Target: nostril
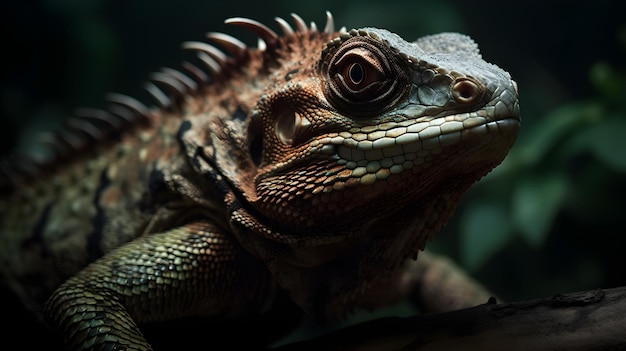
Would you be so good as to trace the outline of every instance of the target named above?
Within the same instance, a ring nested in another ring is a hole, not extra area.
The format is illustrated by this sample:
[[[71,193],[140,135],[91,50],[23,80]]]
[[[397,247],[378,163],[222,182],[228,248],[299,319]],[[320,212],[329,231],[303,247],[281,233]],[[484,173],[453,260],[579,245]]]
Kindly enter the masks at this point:
[[[479,99],[482,94],[482,90],[481,86],[477,83],[469,79],[465,78],[466,79],[457,80],[452,87],[452,94],[454,98],[457,102],[465,104],[474,102]]]

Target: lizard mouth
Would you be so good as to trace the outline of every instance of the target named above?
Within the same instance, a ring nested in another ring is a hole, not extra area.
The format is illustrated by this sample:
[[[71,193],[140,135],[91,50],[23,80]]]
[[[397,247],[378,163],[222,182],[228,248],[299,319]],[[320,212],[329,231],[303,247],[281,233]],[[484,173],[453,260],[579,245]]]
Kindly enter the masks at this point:
[[[520,126],[519,110],[516,95],[506,89],[498,94],[499,98],[491,100],[496,102],[477,111],[463,113],[436,118],[425,118],[409,119],[395,123],[385,123],[369,127],[354,128],[348,132],[328,135],[318,142],[322,145],[334,144],[334,158],[347,169],[351,171],[350,177],[359,179],[360,184],[366,185],[423,164],[430,156],[442,153],[444,149],[470,139],[483,138],[486,144],[499,135],[505,135],[504,139],[512,144]],[[505,101],[512,101],[508,105]],[[509,147],[502,147],[504,151]],[[511,95],[509,100],[506,95]]]
[[[302,179],[292,185],[295,189],[304,186],[302,197],[307,198],[321,192],[329,193],[347,188],[363,186],[367,188],[377,182],[393,178],[397,180],[424,169],[436,158],[445,158],[445,163],[450,163],[437,168],[447,169],[460,162],[468,164],[462,168],[468,173],[477,168],[491,168],[500,163],[514,142],[520,127],[518,95],[515,82],[504,88],[496,88],[481,108],[471,111],[462,111],[451,114],[439,107],[432,107],[426,117],[410,117],[412,111],[423,110],[423,107],[408,104],[396,111],[394,115],[387,115],[373,124],[353,125],[342,132],[327,132],[313,139],[306,136],[311,130],[311,122],[302,114],[292,108],[277,111],[277,119],[274,130],[278,139],[285,145],[303,145],[306,150],[301,154],[316,155],[319,160],[330,161],[321,173],[319,168],[310,171],[303,167],[307,158],[275,163],[271,171],[266,174],[266,179],[274,176],[276,180],[258,188],[268,187],[275,190],[277,181],[290,183],[292,178]],[[464,81],[459,97],[465,99],[475,96],[473,87]],[[370,197],[375,196],[375,192],[369,191],[364,196]]]

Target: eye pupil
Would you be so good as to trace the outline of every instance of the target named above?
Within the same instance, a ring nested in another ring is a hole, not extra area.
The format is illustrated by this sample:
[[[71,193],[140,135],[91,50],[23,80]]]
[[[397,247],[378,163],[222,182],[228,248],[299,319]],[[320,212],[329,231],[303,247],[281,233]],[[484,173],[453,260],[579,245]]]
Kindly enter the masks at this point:
[[[354,84],[358,84],[362,82],[364,80],[365,74],[363,67],[358,63],[354,63],[349,66],[348,73],[350,81]]]
[[[347,115],[363,117],[374,116],[392,107],[410,92],[410,77],[406,60],[398,57],[396,51],[385,41],[373,37],[356,35],[342,42],[337,46],[328,47],[320,62],[320,71],[323,75],[324,93],[331,105]]]

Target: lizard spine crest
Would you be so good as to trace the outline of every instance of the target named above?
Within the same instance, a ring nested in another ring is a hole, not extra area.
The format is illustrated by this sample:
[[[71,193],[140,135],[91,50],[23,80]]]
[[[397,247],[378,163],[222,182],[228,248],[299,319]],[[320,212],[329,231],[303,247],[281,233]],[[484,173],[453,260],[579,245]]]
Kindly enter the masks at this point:
[[[316,23],[312,21],[309,26],[298,14],[291,14],[295,28],[280,16],[275,19],[282,31],[282,37],[263,23],[247,18],[237,17],[226,19],[224,23],[245,28],[259,37],[257,47],[250,47],[242,41],[228,34],[217,32],[208,32],[205,37],[212,43],[197,41],[189,41],[181,43],[182,49],[195,51],[200,65],[187,61],[182,62],[180,69],[165,67],[151,74],[144,87],[157,104],[148,106],[139,100],[127,95],[111,92],[104,97],[108,105],[106,109],[80,108],[76,110],[75,115],[64,121],[64,128],[58,131],[42,133],[37,139],[48,148],[51,154],[47,155],[35,155],[18,151],[0,158],[0,193],[6,193],[43,173],[76,159],[80,155],[99,145],[116,140],[124,133],[131,133],[137,129],[149,127],[151,123],[151,116],[155,110],[175,111],[181,109],[186,97],[199,94],[208,85],[227,80],[231,72],[241,69],[250,58],[251,51],[257,50],[270,57],[275,50],[280,49],[284,40],[288,41],[297,34],[322,32],[330,35],[335,32],[334,18],[330,12],[326,10],[326,21],[323,31],[319,30]],[[345,32],[346,28],[341,28],[339,32]]]

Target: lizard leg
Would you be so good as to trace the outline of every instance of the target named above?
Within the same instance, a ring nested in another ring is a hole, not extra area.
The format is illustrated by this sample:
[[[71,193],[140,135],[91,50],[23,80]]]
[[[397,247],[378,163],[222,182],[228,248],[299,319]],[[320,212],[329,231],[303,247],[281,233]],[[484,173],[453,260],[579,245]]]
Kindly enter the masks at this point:
[[[447,257],[427,251],[422,252],[417,260],[409,263],[405,274],[411,275],[414,282],[412,297],[424,312],[442,312],[477,306],[486,303],[496,296],[483,285],[473,278],[462,268]]]
[[[446,257],[435,254],[427,250],[420,253],[417,260],[408,260],[402,267],[385,279],[373,283],[368,293],[361,302],[362,307],[375,308],[392,304],[409,297],[423,312],[445,312],[474,306],[486,303],[494,296],[487,288],[471,277],[460,267]]]
[[[68,280],[54,292],[47,302],[45,308],[46,317],[52,327],[61,330],[66,348],[77,350],[151,350],[151,347],[143,337],[137,324],[193,315],[208,315],[223,312],[230,312],[269,300],[268,273],[264,271],[235,243],[233,238],[221,232],[219,228],[209,222],[195,222],[167,231],[143,236],[109,253]],[[242,279],[240,273],[245,272],[246,279]]]

